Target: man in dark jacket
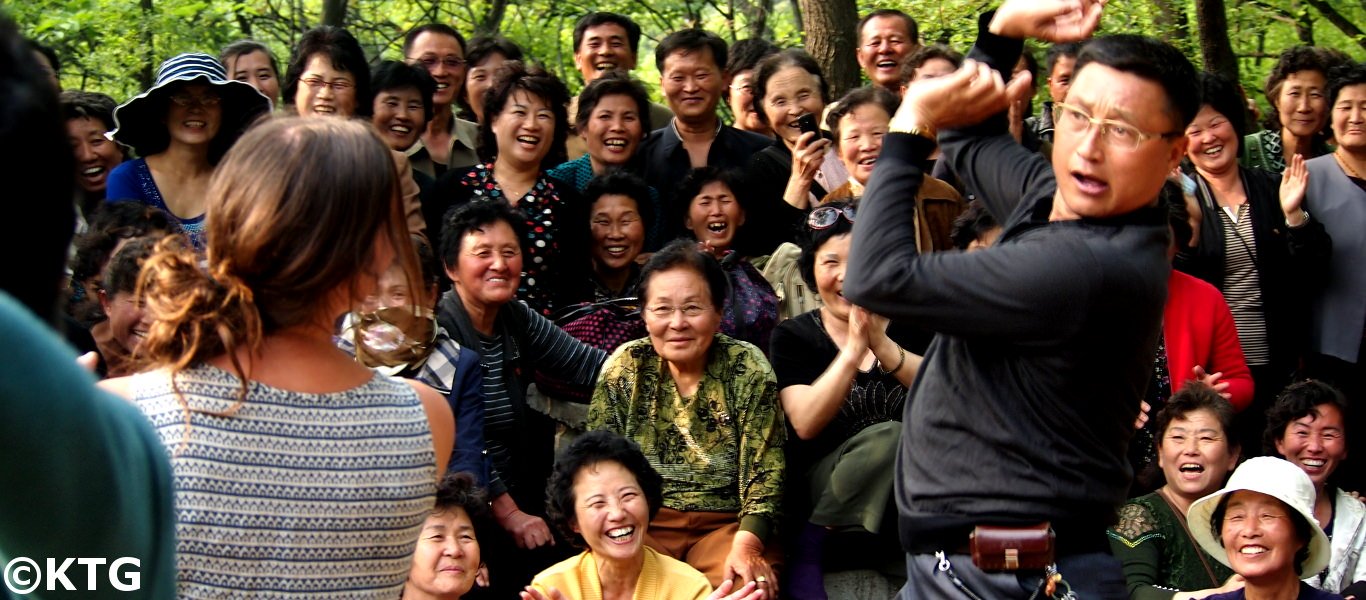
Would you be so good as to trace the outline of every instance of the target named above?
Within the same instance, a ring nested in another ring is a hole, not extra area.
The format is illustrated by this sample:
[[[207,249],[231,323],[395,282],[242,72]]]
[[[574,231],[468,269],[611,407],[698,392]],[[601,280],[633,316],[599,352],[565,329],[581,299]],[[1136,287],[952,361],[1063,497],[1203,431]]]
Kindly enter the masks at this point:
[[[1128,598],[1120,565],[1109,553],[1105,533],[1130,484],[1126,450],[1150,374],[1166,292],[1166,224],[1156,201],[1165,177],[1185,153],[1184,129],[1199,108],[1194,69],[1179,51],[1160,41],[1132,35],[1092,39],[1078,57],[1077,76],[1059,114],[1052,163],[1020,146],[1009,135],[1005,110],[1012,98],[1027,91],[1027,76],[1001,81],[1018,60],[1025,36],[1063,42],[1087,38],[1100,19],[1100,1],[1009,0],[997,12],[982,17],[978,41],[963,69],[910,88],[895,118],[860,208],[843,292],[852,302],[879,314],[936,332],[906,405],[896,484],[901,540],[908,554],[908,579],[902,598],[962,597],[964,587],[981,598],[1026,598],[1044,586],[1052,566],[1081,598]],[[994,247],[980,252],[917,254],[911,202],[939,128],[952,128],[937,138],[944,158],[1005,229]],[[1056,536],[1055,554],[1032,565],[1027,553],[983,553],[980,568],[970,555],[970,536],[978,526],[1024,527],[1048,522]]]

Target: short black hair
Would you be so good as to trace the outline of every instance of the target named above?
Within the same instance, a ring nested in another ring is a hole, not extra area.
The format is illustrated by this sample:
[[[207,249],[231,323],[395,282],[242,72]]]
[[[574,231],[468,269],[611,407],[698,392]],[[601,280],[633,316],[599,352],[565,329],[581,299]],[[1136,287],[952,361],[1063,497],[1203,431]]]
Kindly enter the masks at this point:
[[[376,97],[386,90],[410,88],[417,90],[423,102],[425,121],[430,121],[434,113],[434,102],[433,97],[436,91],[436,82],[427,70],[419,65],[411,65],[400,61],[388,60],[382,62],[373,69],[371,76],[371,85]]]
[[[675,223],[681,223],[686,217],[693,201],[707,184],[719,182],[727,186],[738,203],[742,211],[748,212],[747,197],[744,180],[734,171],[713,166],[706,166],[693,169],[688,173],[678,187],[676,198],[677,209],[682,212],[672,216]]]
[[[963,54],[943,44],[932,44],[922,46],[909,56],[902,66],[900,73],[900,79],[903,86],[910,82],[913,78],[916,70],[929,61],[935,59],[941,59],[947,61],[956,69],[962,66],[964,58]]]
[[[1313,532],[1308,520],[1298,511],[1281,500],[1277,499],[1286,511],[1294,528],[1296,538],[1304,543],[1295,553],[1293,558],[1295,571],[1298,576],[1303,576],[1302,565],[1308,558]],[[1222,527],[1228,504],[1235,491],[1226,494],[1221,497],[1211,515],[1210,524],[1213,537],[1223,548]]]
[[[494,522],[486,492],[478,486],[473,475],[466,472],[453,472],[446,475],[438,485],[432,514],[438,515],[457,508],[463,510],[469,518],[475,530],[476,541],[483,540],[483,543],[490,543],[500,531]]]
[[[114,249],[122,240],[147,236],[154,234],[166,235],[180,232],[179,226],[165,211],[136,201],[111,198],[109,202],[100,203],[89,217],[88,229],[74,239],[74,257],[71,264],[72,278],[77,281],[84,281],[99,276],[102,272]]]
[[[1238,143],[1242,144],[1242,138],[1249,133],[1246,118],[1247,111],[1244,99],[1235,82],[1221,74],[1207,71],[1200,74],[1201,97],[1202,106],[1208,106],[1224,117],[1236,134]]]
[[[881,106],[887,113],[889,118],[896,113],[900,100],[894,93],[880,86],[865,86],[853,89],[829,107],[826,113],[826,126],[834,135],[834,142],[837,149],[840,145],[842,137],[839,130],[839,126],[841,119],[863,105],[875,104]]]
[[[886,17],[892,17],[901,18],[905,23],[909,37],[908,42],[918,45],[920,38],[918,24],[916,20],[908,14],[902,11],[894,9],[879,9],[871,12],[863,17],[858,23],[855,31],[856,35],[856,43],[862,44],[862,33],[864,28],[868,22],[875,18]]]
[[[334,68],[349,74],[355,79],[356,116],[369,117],[372,111],[373,95],[370,84],[370,69],[363,50],[356,38],[345,29],[332,26],[320,26],[305,32],[288,65],[283,92],[285,104],[293,106],[301,77],[313,55],[322,54],[328,58]]]
[[[803,228],[804,232],[800,242],[801,250],[797,264],[800,275],[811,291],[819,288],[815,279],[814,268],[816,254],[823,245],[833,238],[843,235],[852,233],[853,225],[848,219],[840,215],[832,226],[822,229],[814,229],[806,226],[803,219]],[[852,204],[835,200],[815,208],[831,207],[842,210]]]
[[[643,134],[647,134],[653,130],[650,118],[650,100],[644,86],[622,70],[612,70],[585,86],[578,99],[577,111],[574,117],[574,126],[579,132],[583,130],[600,100],[609,95],[626,95],[637,105],[637,116],[640,121]]]
[[[818,79],[822,105],[828,103],[830,91],[828,82],[820,66],[813,57],[800,48],[790,48],[767,57],[760,61],[751,82],[754,87],[753,98],[754,107],[761,122],[766,125],[770,124],[763,106],[763,99],[766,94],[768,81],[778,72],[788,67],[797,67],[813,75]]]
[[[776,44],[764,38],[749,38],[744,40],[740,40],[731,44],[728,50],[728,59],[725,65],[725,72],[732,76],[741,72],[754,69],[762,59],[777,53],[781,50]]]
[[[1300,45],[1289,48],[1282,52],[1269,74],[1263,91],[1270,108],[1264,114],[1262,125],[1266,130],[1279,132],[1282,128],[1277,103],[1282,85],[1289,76],[1295,73],[1307,71],[1316,71],[1327,80],[1331,70],[1341,62],[1337,55],[1316,47]]]
[[[1366,84],[1366,63],[1351,62],[1334,68],[1329,73],[1327,94],[1328,106],[1330,113],[1337,100],[1339,95],[1344,88],[1357,85]]]
[[[638,54],[639,43],[641,36],[641,28],[631,19],[624,15],[616,13],[599,11],[586,14],[578,20],[573,31],[573,49],[576,53],[579,49],[587,29],[606,24],[614,24],[623,28],[627,35],[632,55]]]
[[[1290,423],[1307,416],[1320,417],[1319,406],[1331,405],[1337,408],[1346,423],[1350,404],[1344,394],[1332,385],[1318,380],[1306,380],[1290,384],[1279,394],[1271,407],[1266,411],[1266,427],[1263,437],[1263,449],[1268,455],[1279,456],[1276,447],[1276,442],[1281,439]]]
[[[1083,46],[1083,42],[1066,42],[1051,45],[1046,52],[1045,57],[1046,77],[1051,77],[1053,71],[1059,59],[1063,57],[1070,58],[1076,60]]]
[[[655,55],[657,69],[663,74],[665,61],[667,57],[676,52],[688,53],[704,49],[709,49],[715,64],[720,71],[728,64],[727,43],[714,33],[698,28],[689,28],[673,32],[660,41],[656,48]]]
[[[411,235],[410,237],[421,273],[421,282],[428,288],[438,287],[444,274],[440,264],[430,243],[422,235]]]
[[[63,92],[58,96],[64,119],[68,121],[73,119],[88,118],[99,120],[104,126],[106,131],[113,130],[115,126],[113,113],[117,105],[113,98],[106,94],[72,90],[68,90]]]
[[[966,250],[973,241],[980,240],[986,233],[1001,226],[995,219],[980,200],[974,199],[968,202],[965,210],[954,219],[951,230],[950,237],[956,249]]]
[[[567,87],[560,79],[539,65],[527,65],[519,61],[508,60],[494,72],[494,84],[484,93],[484,119],[480,124],[479,147],[484,159],[490,161],[496,158],[497,140],[493,130],[493,121],[506,107],[508,102],[516,92],[521,91],[540,98],[548,104],[554,116],[555,124],[550,148],[541,162],[542,169],[547,170],[566,161],[567,157],[565,145],[569,128],[567,109],[570,97]]]
[[[450,209],[443,217],[440,235],[440,252],[444,266],[451,268],[457,266],[460,249],[464,236],[470,232],[479,230],[498,222],[505,222],[511,227],[519,240],[524,239],[525,231],[526,215],[503,200],[477,200]]]
[[[102,288],[110,299],[118,293],[131,293],[135,291],[142,264],[154,251],[156,244],[160,241],[160,237],[141,237],[131,239],[111,257],[103,272],[102,279]]]
[[[631,198],[637,204],[637,212],[641,220],[648,228],[648,224],[653,223],[653,206],[648,185],[643,179],[636,175],[624,170],[617,170],[592,178],[582,193],[582,198],[585,206],[590,212],[593,205],[604,195],[619,195]]]
[[[1188,381],[1174,394],[1167,401],[1164,407],[1154,416],[1152,433],[1156,442],[1160,445],[1171,422],[1177,419],[1187,418],[1189,414],[1201,410],[1209,411],[1218,421],[1230,450],[1237,450],[1239,443],[1233,431],[1235,410],[1230,402],[1221,396],[1210,386],[1198,381]]]
[[[500,35],[493,35],[489,36],[477,36],[470,40],[468,49],[465,54],[466,65],[473,67],[483,62],[486,58],[495,54],[500,54],[507,60],[523,60],[523,49],[512,41]]]
[[[642,268],[640,276],[640,286],[642,303],[649,298],[648,288],[653,276],[659,273],[679,268],[691,270],[701,276],[707,284],[710,299],[714,308],[718,313],[722,311],[729,293],[729,282],[725,270],[717,260],[709,254],[701,251],[695,241],[686,239],[676,239],[651,256]]]
[[[417,38],[424,33],[432,33],[440,35],[444,35],[455,39],[460,47],[463,55],[466,48],[466,42],[464,37],[455,29],[447,25],[438,23],[431,23],[418,26],[411,29],[405,34],[402,49],[403,55],[407,58]]]
[[[255,52],[264,52],[272,71],[278,80],[280,74],[276,58],[271,50],[263,43],[253,40],[246,39],[233,42],[223,48],[220,53],[220,61],[226,68],[230,59],[235,58]],[[233,74],[229,68],[227,75],[227,79],[233,79]]]
[[[612,431],[600,429],[585,433],[576,438],[556,458],[547,486],[546,514],[555,527],[578,547],[586,547],[585,541],[573,528],[576,522],[574,480],[579,472],[603,463],[613,462],[620,465],[635,477],[649,509],[649,519],[653,520],[663,505],[663,478],[650,463],[636,442]]]
[[[1148,80],[1159,85],[1165,93],[1169,115],[1175,123],[1172,132],[1182,134],[1198,112],[1200,105],[1199,87],[1194,66],[1182,52],[1171,45],[1155,38],[1131,34],[1121,34],[1094,38],[1083,45],[1077,56],[1075,72],[1080,73],[1087,64],[1095,63]]]
[[[1026,66],[1025,69],[1031,76],[1031,85],[1037,87],[1039,76],[1040,65],[1037,58],[1034,49],[1027,44],[1023,48],[1020,59],[1024,60]]]

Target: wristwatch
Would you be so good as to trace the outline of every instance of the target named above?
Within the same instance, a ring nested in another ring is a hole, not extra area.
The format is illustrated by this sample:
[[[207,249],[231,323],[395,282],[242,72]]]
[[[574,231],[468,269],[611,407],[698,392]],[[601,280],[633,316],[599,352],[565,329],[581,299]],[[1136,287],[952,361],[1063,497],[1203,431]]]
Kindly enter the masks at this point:
[[[1310,219],[1310,213],[1301,207],[1300,212],[1302,217],[1302,221],[1297,225],[1292,225],[1288,219],[1286,219],[1286,226],[1290,228],[1295,229],[1302,227],[1308,223]]]
[[[916,124],[908,128],[893,128],[889,131],[896,133],[903,133],[921,137],[937,142],[937,133],[933,127],[925,125]]]

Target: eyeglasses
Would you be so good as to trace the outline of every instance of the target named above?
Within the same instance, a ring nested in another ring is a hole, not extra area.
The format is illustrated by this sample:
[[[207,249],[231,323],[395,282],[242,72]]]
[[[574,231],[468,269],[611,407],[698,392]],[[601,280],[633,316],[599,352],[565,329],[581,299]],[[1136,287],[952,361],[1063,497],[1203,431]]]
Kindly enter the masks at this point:
[[[835,225],[841,214],[851,224],[855,222],[856,216],[856,209],[852,206],[839,207],[827,206],[823,206],[815,209],[810,212],[807,219],[807,224],[811,229],[820,230],[826,229]]]
[[[177,93],[170,96],[170,100],[175,104],[182,107],[188,107],[197,106],[204,107],[217,106],[222,99],[216,94],[193,95],[188,93]]]
[[[337,79],[329,82],[319,77],[310,77],[299,80],[304,84],[314,91],[319,90],[324,87],[329,88],[335,92],[341,92],[355,88],[355,83],[347,79]]]
[[[458,69],[466,65],[466,61],[458,57],[450,56],[443,58],[439,58],[432,56],[426,56],[419,58],[409,58],[409,60],[413,60],[421,64],[429,70],[434,69],[438,63],[443,65],[449,69]]]
[[[1055,121],[1055,126],[1073,135],[1086,136],[1093,126],[1100,125],[1100,138],[1108,147],[1129,151],[1136,150],[1141,144],[1151,139],[1158,138],[1165,139],[1185,134],[1182,132],[1172,132],[1157,134],[1145,132],[1134,126],[1120,121],[1095,118],[1081,108],[1056,101],[1054,106],[1061,110]]]
[[[750,83],[743,83],[741,84],[733,84],[729,86],[731,89],[743,92],[752,94],[754,90],[754,85]]]
[[[675,312],[680,312],[686,317],[690,318],[699,316],[713,307],[694,304],[689,304],[681,307],[665,306],[659,306],[649,307],[645,310],[658,319],[670,319]]]

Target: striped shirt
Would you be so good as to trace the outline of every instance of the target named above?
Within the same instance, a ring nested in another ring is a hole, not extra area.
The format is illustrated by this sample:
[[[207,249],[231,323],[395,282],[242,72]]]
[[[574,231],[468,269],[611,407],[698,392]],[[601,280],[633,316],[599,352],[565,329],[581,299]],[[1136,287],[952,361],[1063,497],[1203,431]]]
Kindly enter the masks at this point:
[[[408,573],[417,536],[435,498],[435,460],[429,424],[419,398],[408,384],[378,374],[361,386],[340,393],[308,394],[251,383],[246,401],[232,416],[222,417],[206,413],[230,411],[239,394],[239,379],[233,374],[205,364],[176,374],[175,382],[192,412],[189,423],[165,370],[136,375],[132,383],[134,403],[147,415],[170,454],[176,489],[178,597],[193,598],[253,595],[286,598],[394,598],[400,594]]]
[[[1224,282],[1222,293],[1232,312],[1241,348],[1249,366],[1267,365],[1270,361],[1270,351],[1267,339],[1266,323],[1261,294],[1261,286],[1255,255],[1256,251],[1253,227],[1248,204],[1244,203],[1236,207],[1236,219],[1230,215],[1230,207],[1223,207],[1218,212],[1223,225],[1225,253],[1224,258]]]

